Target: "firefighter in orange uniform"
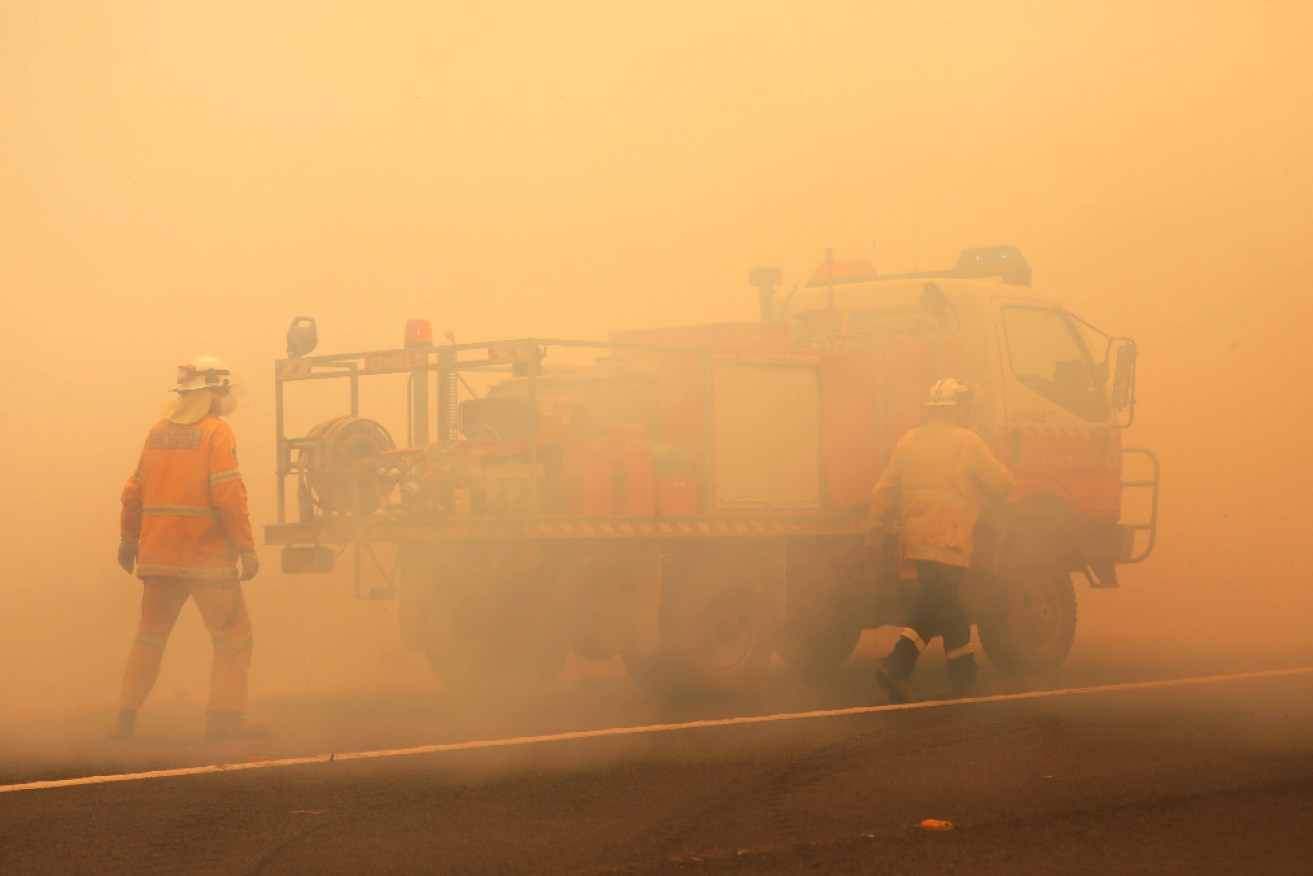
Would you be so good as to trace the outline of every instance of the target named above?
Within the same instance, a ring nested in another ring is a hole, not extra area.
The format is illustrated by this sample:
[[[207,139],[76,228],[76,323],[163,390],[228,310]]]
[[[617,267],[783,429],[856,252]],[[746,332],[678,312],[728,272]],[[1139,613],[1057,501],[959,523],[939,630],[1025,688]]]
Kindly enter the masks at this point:
[[[988,499],[1002,499],[1012,491],[1015,481],[1011,472],[994,458],[985,442],[969,428],[971,390],[955,379],[939,380],[930,390],[924,424],[902,437],[872,493],[867,524],[876,545],[885,526],[897,511],[904,554],[916,567],[920,592],[898,641],[877,671],[877,679],[895,703],[910,700],[908,681],[921,651],[935,635],[942,636],[954,696],[976,696],[977,668],[971,642],[971,625],[960,600],[959,587],[965,570],[970,567],[973,548],[973,532],[982,504]]]
[[[262,735],[264,729],[246,723],[248,673],[252,650],[252,630],[240,583],[254,577],[259,568],[248,513],[246,490],[239,470],[234,434],[223,418],[234,408],[231,374],[221,361],[207,354],[178,369],[177,397],[165,407],[165,418],[150,429],[136,470],[123,488],[119,566],[143,580],[142,612],[138,631],[127,661],[119,701],[120,710],[110,736],[124,739],[132,737],[136,715],[156,679],[166,643],[180,611],[189,598],[194,600],[212,637],[214,647],[206,736],[220,739]]]

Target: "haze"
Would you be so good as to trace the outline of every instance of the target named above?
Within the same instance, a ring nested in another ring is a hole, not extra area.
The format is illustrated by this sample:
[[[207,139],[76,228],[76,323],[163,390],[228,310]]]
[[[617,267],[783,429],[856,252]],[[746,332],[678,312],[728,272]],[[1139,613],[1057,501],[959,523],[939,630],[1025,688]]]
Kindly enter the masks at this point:
[[[0,720],[102,708],[108,721],[137,613],[140,586],[114,566],[119,492],[181,363],[200,351],[223,356],[247,387],[244,407],[233,417],[257,527],[274,520],[272,369],[293,316],[316,316],[324,352],[399,346],[406,318],[427,317],[465,341],[529,335],[600,338],[613,328],[755,318],[749,268],[777,264],[791,283],[806,278],[828,248],[891,271],[948,266],[962,246],[1013,243],[1029,256],[1037,279],[1095,325],[1138,339],[1142,352],[1137,421],[1126,443],[1154,448],[1165,465],[1159,549],[1148,565],[1123,572],[1123,593],[1079,593],[1091,623],[1077,632],[1077,649],[1133,641],[1143,657],[1162,647],[1281,656],[1313,617],[1306,565],[1313,477],[1305,457],[1313,410],[1305,351],[1313,309],[1313,145],[1313,8],[1304,3],[908,3],[222,4],[0,3],[0,279],[4,575],[0,579]],[[345,579],[283,578],[268,548],[264,573],[247,588],[257,633],[252,692],[257,700],[308,691],[434,684],[421,656],[401,650],[392,603],[355,603]],[[209,642],[190,608],[178,625],[153,702],[204,702]]]

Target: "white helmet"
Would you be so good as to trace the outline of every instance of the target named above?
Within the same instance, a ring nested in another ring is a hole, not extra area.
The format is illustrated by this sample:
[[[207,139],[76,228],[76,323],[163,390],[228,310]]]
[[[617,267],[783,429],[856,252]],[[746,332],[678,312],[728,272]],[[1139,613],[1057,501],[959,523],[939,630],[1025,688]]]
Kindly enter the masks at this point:
[[[946,378],[938,381],[931,387],[926,405],[928,407],[954,407],[969,404],[972,399],[972,392],[970,387],[952,378]]]
[[[230,371],[222,361],[213,355],[204,354],[196,357],[189,363],[178,366],[177,377],[177,384],[173,391],[183,393],[197,390],[226,388],[233,385]]]

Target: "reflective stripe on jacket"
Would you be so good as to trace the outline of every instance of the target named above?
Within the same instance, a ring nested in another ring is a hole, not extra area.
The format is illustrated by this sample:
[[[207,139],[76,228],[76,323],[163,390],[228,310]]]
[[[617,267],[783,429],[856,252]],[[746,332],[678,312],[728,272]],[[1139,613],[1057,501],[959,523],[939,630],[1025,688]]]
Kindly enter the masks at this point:
[[[933,419],[903,436],[896,446],[890,461],[873,490],[867,523],[873,528],[883,527],[897,510],[905,556],[909,559],[929,560],[959,567],[969,567],[973,550],[973,531],[984,499],[1006,497],[1016,484],[1012,473],[994,458],[985,442],[973,432],[941,419]]]
[[[153,427],[147,437],[136,472],[127,480],[122,495],[121,535],[124,540],[140,540],[137,576],[184,577],[224,581],[237,579],[236,561],[239,550],[254,549],[245,488],[238,466],[233,431],[221,418],[210,416],[191,426],[162,421]]]

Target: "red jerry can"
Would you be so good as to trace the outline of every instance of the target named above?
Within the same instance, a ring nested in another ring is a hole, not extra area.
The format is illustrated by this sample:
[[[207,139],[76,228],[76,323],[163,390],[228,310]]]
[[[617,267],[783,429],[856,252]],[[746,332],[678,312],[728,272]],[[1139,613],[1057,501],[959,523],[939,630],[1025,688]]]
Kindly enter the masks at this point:
[[[624,442],[620,455],[620,464],[624,496],[623,503],[618,505],[627,517],[650,517],[656,514],[656,482],[653,443],[647,439],[631,439]]]
[[[581,483],[581,504],[580,513],[584,516],[611,516],[614,512],[615,477],[616,473],[614,443],[604,438],[591,438],[583,440],[583,448],[585,455]]]
[[[662,516],[694,516],[699,512],[700,487],[699,480],[694,477],[661,477],[656,479],[657,501],[658,513]]]
[[[584,517],[611,516],[614,512],[615,476],[615,443],[607,438],[596,436],[566,443],[569,460],[571,488],[568,492],[572,512]]]
[[[655,479],[657,502],[657,513],[661,516],[694,516],[700,511],[700,481],[695,475],[693,463],[687,451],[679,447],[666,445],[657,449],[655,455]]]
[[[613,513],[630,517],[653,516],[655,512],[655,466],[652,442],[648,439],[645,427],[640,424],[623,424],[607,428],[604,434],[612,443],[614,474],[613,486],[614,490]]]

